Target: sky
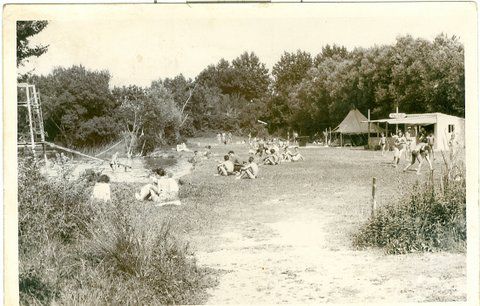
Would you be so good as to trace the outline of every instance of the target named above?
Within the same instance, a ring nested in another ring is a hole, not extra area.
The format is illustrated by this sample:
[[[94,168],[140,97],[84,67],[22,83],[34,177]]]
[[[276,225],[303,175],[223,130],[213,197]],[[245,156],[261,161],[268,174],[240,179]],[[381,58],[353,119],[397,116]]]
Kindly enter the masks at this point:
[[[440,33],[459,36],[461,42],[469,29],[464,21],[465,13],[473,8],[463,3],[415,3],[299,4],[199,5],[150,5],[84,6],[78,5],[29,8],[23,11],[24,18],[49,20],[49,25],[44,31],[32,38],[31,44],[39,43],[49,45],[48,52],[38,58],[34,58],[20,71],[33,70],[37,74],[48,74],[57,66],[67,67],[80,64],[92,70],[107,70],[112,74],[111,86],[133,85],[148,86],[154,80],[180,74],[193,78],[208,65],[216,64],[222,57],[230,61],[245,51],[255,52],[270,70],[285,51],[294,52],[299,49],[317,55],[326,44],[344,45],[348,49],[395,43],[396,36],[409,34],[415,37],[432,39]]]

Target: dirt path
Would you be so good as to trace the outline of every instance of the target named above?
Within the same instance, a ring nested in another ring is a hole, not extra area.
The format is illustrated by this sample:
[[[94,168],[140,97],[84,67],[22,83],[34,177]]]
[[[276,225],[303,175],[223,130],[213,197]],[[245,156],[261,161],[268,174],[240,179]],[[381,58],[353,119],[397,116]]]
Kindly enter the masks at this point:
[[[398,170],[387,168],[372,168],[369,163],[361,162],[376,158],[372,152],[343,151],[341,159],[335,149],[323,150],[304,150],[309,163],[281,165],[275,168],[262,168],[262,179],[255,182],[247,181],[219,181],[226,195],[219,202],[216,207],[221,220],[217,225],[194,236],[193,243],[199,263],[221,271],[218,286],[209,290],[209,304],[245,303],[394,302],[447,301],[466,300],[466,282],[465,254],[443,253],[396,255],[387,256],[380,250],[357,251],[350,245],[350,234],[367,218],[370,188],[368,179],[372,171],[378,174],[379,187],[383,190],[383,201],[393,196],[388,194],[389,188],[398,188],[399,184],[388,187],[386,183],[400,177],[409,184],[415,177],[410,174],[399,174]],[[235,196],[235,189],[252,193],[253,197]]]

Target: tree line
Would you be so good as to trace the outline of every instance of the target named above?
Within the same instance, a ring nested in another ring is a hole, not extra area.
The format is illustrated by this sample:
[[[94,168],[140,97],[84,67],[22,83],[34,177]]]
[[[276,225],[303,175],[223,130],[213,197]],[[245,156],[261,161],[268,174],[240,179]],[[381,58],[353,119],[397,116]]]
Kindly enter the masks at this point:
[[[284,52],[270,72],[255,53],[244,52],[230,62],[224,59],[203,69],[194,79],[186,78],[181,74],[175,77],[155,80],[147,88],[134,85],[110,88],[111,74],[107,71],[91,71],[82,66],[66,68],[58,67],[46,76],[29,75],[28,81],[36,85],[41,94],[46,131],[49,139],[75,147],[94,146],[117,139],[121,134],[128,139],[134,150],[147,152],[159,145],[173,143],[185,137],[220,131],[230,131],[235,134],[264,136],[268,134],[286,136],[287,132],[296,131],[301,135],[312,136],[324,129],[338,125],[351,108],[355,107],[365,114],[369,108],[373,118],[384,118],[398,107],[401,112],[411,113],[438,112],[464,117],[465,108],[464,49],[458,38],[440,34],[431,41],[406,35],[398,37],[395,44],[348,50],[344,46],[326,45],[315,55],[299,50],[295,52]],[[267,125],[259,124],[258,120],[265,121]]]

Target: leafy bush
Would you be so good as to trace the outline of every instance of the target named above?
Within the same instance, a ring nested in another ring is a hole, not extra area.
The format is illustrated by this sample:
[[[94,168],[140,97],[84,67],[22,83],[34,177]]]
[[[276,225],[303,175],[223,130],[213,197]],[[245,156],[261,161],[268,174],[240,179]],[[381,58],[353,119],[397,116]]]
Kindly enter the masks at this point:
[[[417,183],[408,197],[404,200],[398,203],[386,205],[378,209],[373,217],[354,235],[353,242],[356,247],[374,246],[383,248],[387,254],[398,254],[419,251],[438,251],[442,250],[459,251],[465,251],[466,247],[466,192],[465,177],[461,172],[453,176],[451,171],[436,181],[429,180],[423,183]]]
[[[47,303],[59,294],[58,285],[62,271],[55,268],[65,259],[59,250],[75,243],[76,239],[86,228],[92,217],[92,210],[87,201],[88,197],[85,186],[86,182],[82,180],[68,180],[69,170],[64,168],[60,176],[48,178],[41,174],[40,167],[30,158],[20,160],[18,176],[19,246],[20,298],[22,303],[30,304],[36,302]]]
[[[89,228],[83,256],[89,259],[89,263],[96,268],[98,276],[104,282],[89,284],[94,288],[98,286],[102,287],[102,301],[106,303],[123,304],[151,304],[198,303],[197,297],[204,285],[204,271],[197,267],[193,255],[189,250],[187,245],[177,240],[171,232],[169,223],[159,222],[153,216],[158,212],[158,208],[153,207],[147,203],[130,205],[125,201],[115,201],[112,207],[100,207],[95,219]],[[128,190],[118,190],[119,198],[126,199],[132,197]]]
[[[136,187],[128,185],[112,186],[114,197],[111,204],[97,203],[89,199],[89,184],[86,178],[72,179],[67,169],[58,177],[47,177],[41,174],[39,167],[30,160],[22,160],[19,165],[19,265],[20,277],[19,284],[21,304],[43,305],[48,304],[141,304],[150,305],[155,304],[200,303],[204,288],[208,285],[205,271],[197,267],[195,260],[187,245],[178,240],[171,232],[169,224],[163,222],[158,209],[148,204],[135,201],[132,190]]]

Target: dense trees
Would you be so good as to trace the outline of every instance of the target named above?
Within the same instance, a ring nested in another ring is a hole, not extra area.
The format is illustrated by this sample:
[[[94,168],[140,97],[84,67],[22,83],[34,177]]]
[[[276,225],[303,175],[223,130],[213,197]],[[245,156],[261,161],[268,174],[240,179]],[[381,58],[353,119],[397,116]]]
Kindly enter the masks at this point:
[[[109,89],[110,74],[106,71],[89,71],[81,66],[55,69],[50,75],[31,78],[42,94],[45,120],[49,138],[76,146],[93,145],[108,141],[123,135],[135,143],[133,149],[148,151],[158,145],[177,142],[182,136],[190,136],[205,132],[224,130],[242,134],[263,135],[265,127],[256,120],[266,121],[269,132],[286,136],[287,131],[295,130],[304,135],[313,135],[328,127],[335,127],[354,106],[365,114],[369,108],[373,118],[385,117],[398,106],[400,111],[408,113],[441,112],[464,117],[464,49],[456,36],[448,37],[442,34],[437,36],[433,41],[406,36],[398,37],[395,44],[353,49],[349,52],[345,47],[327,45],[315,56],[301,50],[291,53],[285,52],[274,66],[270,74],[264,63],[253,53],[245,52],[230,62],[224,59],[205,68],[194,80],[186,78],[181,74],[176,77],[156,80],[147,88],[132,86]]]
[[[349,52],[343,47],[327,46],[315,57],[311,68],[307,69],[308,57],[299,50],[296,55],[285,53],[274,67],[272,73],[274,77],[273,85],[274,91],[269,102],[269,119],[272,131],[281,131],[286,128],[298,130],[302,134],[311,135],[328,126],[335,127],[353,106],[365,114],[369,108],[373,118],[385,117],[397,107],[402,113],[441,112],[464,117],[464,51],[462,45],[455,36],[449,37],[442,34],[436,37],[433,42],[423,39],[415,39],[410,36],[398,37],[396,44],[367,48],[357,48]],[[300,78],[299,70],[304,75]]]
[[[56,68],[48,76],[34,77],[29,81],[37,86],[41,94],[45,129],[50,140],[51,138],[71,146],[97,145],[103,142],[108,142],[116,137],[117,123],[111,119],[118,104],[114,99],[109,87],[110,75],[107,71],[89,71],[82,66],[74,66],[68,69],[62,68]]]

